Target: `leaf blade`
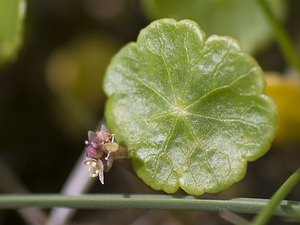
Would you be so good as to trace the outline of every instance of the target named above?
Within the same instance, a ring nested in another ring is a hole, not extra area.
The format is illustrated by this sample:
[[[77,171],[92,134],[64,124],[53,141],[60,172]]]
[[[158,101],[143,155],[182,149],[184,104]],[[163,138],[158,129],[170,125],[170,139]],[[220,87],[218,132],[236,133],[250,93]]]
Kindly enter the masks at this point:
[[[163,190],[168,193],[174,193],[180,188],[191,194],[201,194],[205,192],[217,192],[240,180],[245,174],[247,161],[251,161],[263,155],[269,148],[275,132],[276,122],[276,113],[275,106],[271,100],[263,94],[264,85],[263,72],[254,60],[249,56],[241,52],[237,43],[229,38],[212,36],[205,39],[205,34],[196,23],[186,20],[178,22],[171,19],[163,19],[152,23],[141,32],[136,43],[131,43],[121,50],[112,61],[105,76],[104,87],[106,92],[109,97],[105,112],[108,126],[116,135],[119,142],[127,147],[137,173],[148,185],[157,190]]]

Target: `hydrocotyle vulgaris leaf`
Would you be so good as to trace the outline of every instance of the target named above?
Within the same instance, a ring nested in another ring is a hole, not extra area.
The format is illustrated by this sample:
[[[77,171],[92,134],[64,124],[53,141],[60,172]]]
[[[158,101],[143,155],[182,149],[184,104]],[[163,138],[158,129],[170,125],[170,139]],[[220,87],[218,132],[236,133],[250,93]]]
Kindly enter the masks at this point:
[[[181,188],[188,193],[197,195],[207,192],[217,192],[242,179],[246,171],[247,161],[252,161],[263,155],[269,148],[275,133],[277,117],[276,108],[273,102],[263,93],[264,87],[263,72],[252,57],[240,51],[238,44],[233,40],[227,37],[211,36],[206,38],[204,33],[195,22],[188,20],[176,21],[172,19],[162,19],[152,23],[140,32],[136,43],[130,43],[120,50],[114,58],[107,70],[104,82],[104,88],[108,97],[105,112],[108,127],[115,134],[119,143],[127,147],[135,169],[139,177],[154,189],[172,193]]]

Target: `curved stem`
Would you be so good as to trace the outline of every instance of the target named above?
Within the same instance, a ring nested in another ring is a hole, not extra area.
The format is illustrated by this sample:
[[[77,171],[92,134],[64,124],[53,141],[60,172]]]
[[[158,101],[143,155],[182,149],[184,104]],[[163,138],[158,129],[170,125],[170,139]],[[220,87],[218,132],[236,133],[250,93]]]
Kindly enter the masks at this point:
[[[298,73],[300,77],[300,60],[290,39],[286,31],[280,22],[276,17],[272,11],[269,5],[266,0],[257,0],[258,3],[263,11],[265,15],[268,19],[274,30],[277,38],[278,43],[284,56],[289,64],[298,72]]]
[[[42,195],[0,195],[0,209],[10,209],[26,207],[38,207],[42,208],[61,207],[74,208],[121,209],[154,209],[177,210],[189,210],[210,211],[214,211],[218,212],[226,210],[233,212],[255,214],[264,208],[267,204],[269,200],[263,199],[237,198],[235,199],[202,199],[190,196],[153,195],[142,195],[96,194],[73,196],[49,194]],[[283,216],[290,216],[290,212],[300,215],[300,202],[292,201],[282,201],[274,212],[274,215]]]
[[[266,206],[255,219],[253,223],[253,224],[258,225],[263,225],[267,223],[271,216],[272,216],[273,212],[280,203],[289,193],[295,186],[297,184],[300,182],[300,168],[294,172],[282,185],[276,192]],[[299,212],[298,214],[294,214],[296,215],[300,215]],[[292,215],[292,211],[290,215]]]

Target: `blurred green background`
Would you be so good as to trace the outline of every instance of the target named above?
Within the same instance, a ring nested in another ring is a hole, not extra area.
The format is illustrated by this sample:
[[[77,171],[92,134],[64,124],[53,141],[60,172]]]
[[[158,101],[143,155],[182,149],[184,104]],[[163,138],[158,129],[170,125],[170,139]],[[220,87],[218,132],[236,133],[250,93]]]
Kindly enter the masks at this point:
[[[17,27],[15,31],[10,31],[15,38],[7,38],[12,49],[10,53],[3,53],[5,48],[3,36],[0,32],[0,166],[4,166],[14,174],[13,178],[24,185],[32,193],[58,193],[84,147],[84,142],[87,138],[87,131],[95,129],[103,114],[105,99],[102,89],[102,77],[109,62],[114,53],[129,41],[135,41],[139,30],[146,26],[155,17],[171,17],[162,13],[153,17],[146,5],[146,1],[130,0],[28,0],[23,28]],[[270,152],[258,161],[250,163],[245,179],[227,190],[214,195],[221,196],[250,197],[269,198],[280,185],[300,164],[300,89],[299,84],[280,52],[272,34],[268,35],[268,42],[256,48],[254,56],[265,71],[276,71],[276,79],[289,79],[289,85],[282,87],[283,82],[268,79],[268,92],[279,104],[281,120],[278,136]],[[213,213],[150,211],[94,211],[80,210],[72,221],[76,224],[223,224],[230,224]],[[106,177],[106,183],[103,187],[99,182],[93,186],[92,192],[101,193],[154,193],[135,177],[116,164]],[[285,26],[299,52],[300,46],[300,1],[288,0],[282,11],[282,19]],[[0,175],[0,193],[18,193],[21,187],[10,185],[11,174],[1,170]],[[0,224],[26,224],[16,211],[0,211]],[[0,0],[0,30],[9,26],[8,20],[10,13],[5,17],[5,4],[10,0]],[[299,187],[290,194],[289,199],[299,199],[300,193]],[[286,223],[275,218],[276,225]],[[234,14],[240,8],[230,8]],[[253,36],[264,35],[259,32]],[[245,26],[245,33],[249,32]],[[287,125],[285,118],[289,118]],[[254,24],[259,27],[261,23]],[[17,20],[12,24],[18,24]]]

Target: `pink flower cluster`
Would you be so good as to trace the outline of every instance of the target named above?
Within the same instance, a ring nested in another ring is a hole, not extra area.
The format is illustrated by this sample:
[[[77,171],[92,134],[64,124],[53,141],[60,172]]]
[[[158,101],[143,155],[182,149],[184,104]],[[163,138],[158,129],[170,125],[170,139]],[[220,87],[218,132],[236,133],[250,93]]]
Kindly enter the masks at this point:
[[[109,171],[113,164],[114,158],[112,152],[118,151],[119,147],[117,143],[115,143],[114,134],[111,134],[108,129],[102,129],[96,132],[90,131],[88,133],[88,141],[86,141],[86,159],[82,163],[87,166],[91,177],[96,177],[98,176],[101,183],[104,184],[104,173]]]

